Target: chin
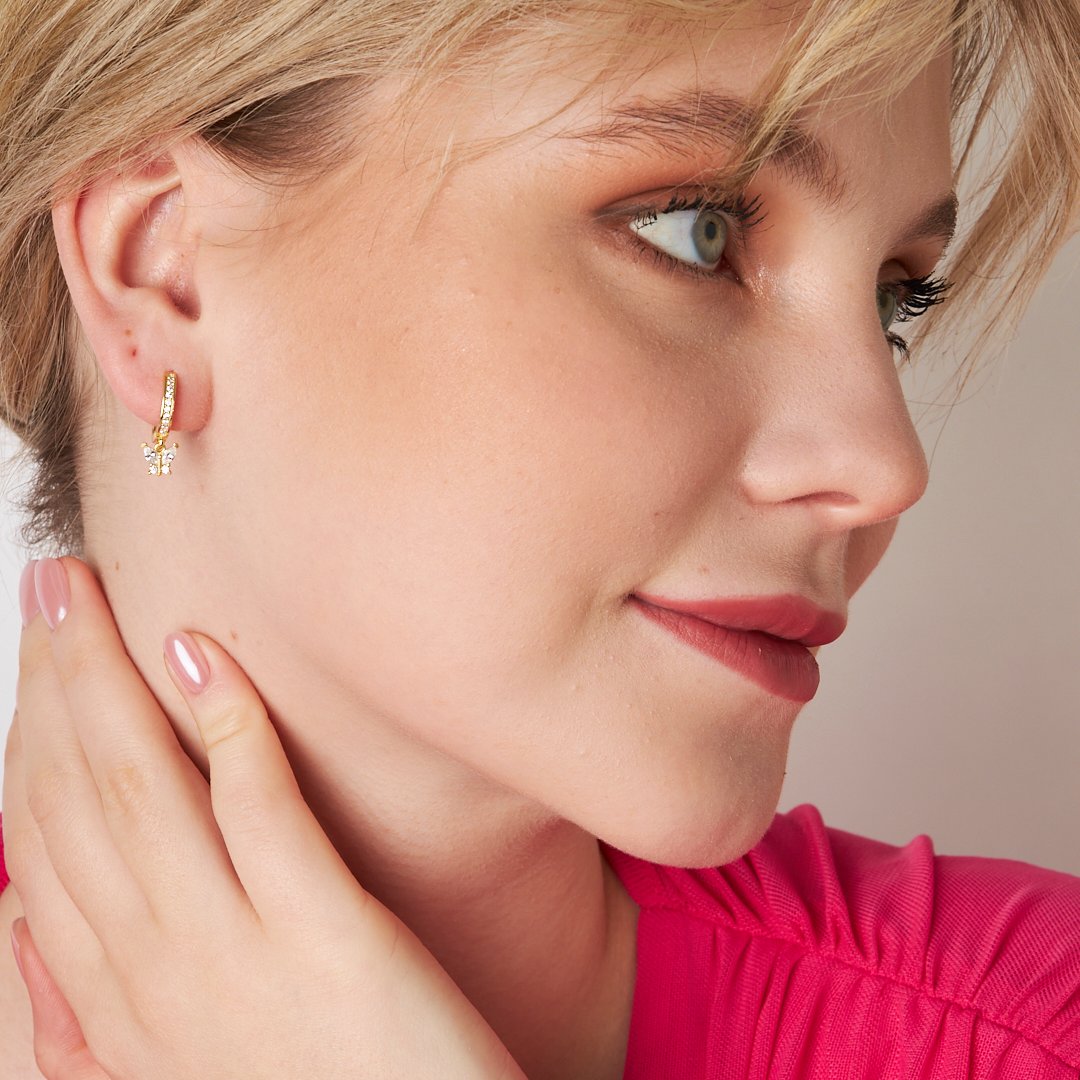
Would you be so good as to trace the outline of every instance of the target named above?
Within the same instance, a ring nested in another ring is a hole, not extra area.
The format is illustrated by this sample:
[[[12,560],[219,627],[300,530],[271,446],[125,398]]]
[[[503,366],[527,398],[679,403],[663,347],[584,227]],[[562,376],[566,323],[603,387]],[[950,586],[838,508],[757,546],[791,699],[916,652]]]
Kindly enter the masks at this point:
[[[708,789],[693,798],[687,789],[658,791],[654,784],[649,798],[633,800],[633,809],[622,815],[618,827],[608,821],[608,827],[597,834],[604,842],[638,858],[664,865],[685,868],[703,868],[717,866],[739,859],[758,843],[770,826],[779,805],[787,757],[785,752],[779,759],[762,760],[732,776],[720,775]]]

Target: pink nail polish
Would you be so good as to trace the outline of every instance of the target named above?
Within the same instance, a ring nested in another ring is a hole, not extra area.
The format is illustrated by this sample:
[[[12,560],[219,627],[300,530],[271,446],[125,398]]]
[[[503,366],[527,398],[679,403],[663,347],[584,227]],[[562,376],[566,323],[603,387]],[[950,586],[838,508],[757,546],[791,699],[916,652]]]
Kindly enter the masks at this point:
[[[20,576],[19,591],[20,608],[23,628],[28,627],[34,616],[38,613],[39,609],[36,593],[34,568],[37,560],[31,560],[25,566]]]
[[[60,559],[49,558],[40,560],[35,564],[35,582],[37,599],[43,614],[50,629],[55,630],[66,615],[70,607],[70,591],[66,571]]]
[[[11,938],[13,953],[20,975],[25,983],[25,974],[21,958],[21,949],[16,936],[14,922],[11,927]]]
[[[169,667],[187,690],[193,694],[201,693],[209,682],[210,676],[210,668],[203,652],[191,635],[185,632],[169,633],[164,640],[164,654]]]

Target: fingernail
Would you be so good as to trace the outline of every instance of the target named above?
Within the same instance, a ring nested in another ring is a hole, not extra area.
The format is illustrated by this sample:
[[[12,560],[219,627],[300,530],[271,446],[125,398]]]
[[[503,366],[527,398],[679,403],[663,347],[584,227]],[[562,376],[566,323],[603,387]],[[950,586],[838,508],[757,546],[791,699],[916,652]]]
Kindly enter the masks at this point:
[[[68,612],[70,605],[70,593],[66,570],[59,559],[48,558],[38,561],[35,566],[35,582],[37,599],[43,614],[50,629],[55,630]]]
[[[202,693],[210,679],[210,667],[203,652],[191,635],[185,632],[169,633],[164,640],[164,651],[166,662],[185,688],[194,694]]]
[[[21,949],[15,933],[15,923],[13,922],[11,929],[11,939],[14,956],[20,975],[25,983],[25,974],[21,958]]]
[[[36,595],[34,566],[37,560],[31,560],[26,565],[21,574],[19,588],[19,597],[23,628],[28,627],[33,618],[39,610],[39,606]]]

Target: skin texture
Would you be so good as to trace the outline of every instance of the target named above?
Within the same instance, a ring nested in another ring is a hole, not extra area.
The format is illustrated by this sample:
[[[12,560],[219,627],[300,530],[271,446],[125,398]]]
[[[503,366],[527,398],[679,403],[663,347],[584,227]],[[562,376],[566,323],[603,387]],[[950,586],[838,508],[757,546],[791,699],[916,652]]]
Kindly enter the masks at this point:
[[[384,124],[376,149],[282,203],[190,141],[175,146],[145,173],[109,178],[54,212],[61,259],[105,393],[88,414],[95,441],[83,468],[88,561],[99,574],[128,651],[199,766],[206,758],[188,712],[160,662],[159,642],[172,629],[200,630],[228,649],[264,699],[309,804],[357,879],[411,928],[474,1003],[529,1076],[620,1076],[632,997],[635,908],[602,859],[595,837],[656,862],[701,867],[737,858],[759,839],[776,811],[797,704],[775,697],[664,633],[625,601],[634,590],[685,598],[797,593],[839,613],[885,552],[900,514],[921,496],[928,475],[875,306],[875,285],[931,272],[942,242],[900,243],[908,224],[950,189],[947,63],[937,59],[893,102],[810,115],[806,125],[835,152],[845,194],[829,204],[771,166],[750,187],[768,216],[731,254],[732,272],[707,280],[660,266],[612,207],[667,204],[671,192],[717,157],[677,155],[659,144],[597,147],[552,135],[600,119],[596,92],[555,121],[439,179],[428,157],[446,140],[515,133],[549,115],[578,89],[580,70],[546,70],[526,85],[505,70],[450,84],[405,125]],[[751,28],[717,42],[706,33],[604,93],[655,97],[697,86],[747,94],[775,49],[777,29]],[[146,477],[139,447],[158,418],[164,370],[178,371],[174,476]],[[28,1010],[18,1005],[20,1044],[29,1046]]]

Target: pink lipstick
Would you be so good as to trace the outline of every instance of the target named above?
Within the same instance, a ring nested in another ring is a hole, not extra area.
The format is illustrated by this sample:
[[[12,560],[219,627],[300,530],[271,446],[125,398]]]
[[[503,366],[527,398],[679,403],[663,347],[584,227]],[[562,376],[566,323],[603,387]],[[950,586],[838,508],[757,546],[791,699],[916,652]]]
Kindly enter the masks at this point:
[[[812,699],[820,682],[818,663],[809,648],[829,643],[839,637],[847,624],[844,616],[826,611],[801,597],[791,595],[699,600],[680,600],[635,593],[630,598],[641,612],[678,638],[777,696],[803,703]]]

